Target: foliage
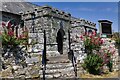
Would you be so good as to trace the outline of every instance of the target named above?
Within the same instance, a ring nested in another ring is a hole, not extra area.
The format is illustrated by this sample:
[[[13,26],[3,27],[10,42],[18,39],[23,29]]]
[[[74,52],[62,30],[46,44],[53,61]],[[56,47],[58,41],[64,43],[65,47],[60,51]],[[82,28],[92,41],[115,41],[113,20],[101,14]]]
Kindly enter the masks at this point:
[[[115,48],[111,46],[107,47],[105,47],[100,49],[98,55],[99,53],[99,55],[103,60],[104,61],[103,64],[104,66],[106,64],[108,66],[110,73],[112,71],[112,67],[113,63],[111,57],[112,56],[115,54]]]
[[[12,27],[9,22],[8,26],[7,24],[6,26],[3,22],[2,25],[2,26],[4,30],[1,34],[2,36],[2,45],[5,46],[9,45],[16,46],[21,44],[27,42],[27,36],[24,35],[27,35],[27,31],[25,32],[24,33],[24,34],[19,35],[21,36],[15,36],[15,34],[13,30],[12,31]]]
[[[83,40],[85,48],[87,51],[86,50],[87,56],[84,60],[84,61],[83,65],[82,65],[84,69],[88,71],[89,73],[94,74],[100,74],[100,70],[101,72],[103,67],[104,66],[106,65],[109,69],[110,73],[112,70],[113,63],[111,58],[115,52],[115,47],[110,45],[103,46],[104,42],[101,38],[95,36],[97,35],[94,33],[90,34],[86,33],[88,34],[85,33],[85,35],[80,36],[81,40]],[[111,41],[110,41],[106,43],[111,43]]]
[[[101,70],[101,68],[103,65],[102,66],[103,61],[102,58],[101,58],[96,54],[91,54],[87,56],[84,60],[84,64],[82,65],[84,69],[88,71],[89,73],[93,74],[97,75],[95,74],[100,74]]]
[[[81,40],[83,40],[85,48],[89,51],[88,54],[93,52],[91,51],[94,50],[99,49],[102,44],[103,44],[103,40],[99,37],[96,37],[96,33],[94,32],[91,34],[85,33],[85,35],[80,36]]]
[[[3,32],[1,32],[2,38],[2,43],[3,51],[4,51],[2,55],[2,56],[4,59],[13,58],[13,56],[16,64],[20,63],[20,62],[25,60],[25,57],[27,57],[27,53],[23,50],[22,49],[26,47],[24,46],[23,45],[27,43],[28,39],[28,32],[26,28],[23,32],[23,33],[18,36],[13,32],[15,32],[14,29],[15,26],[12,26],[10,22],[8,20],[7,24],[3,23],[2,22]],[[20,46],[21,45],[23,46]]]
[[[108,67],[110,72],[112,72],[112,67],[113,69],[112,65],[113,67],[113,62],[110,60],[107,64]]]

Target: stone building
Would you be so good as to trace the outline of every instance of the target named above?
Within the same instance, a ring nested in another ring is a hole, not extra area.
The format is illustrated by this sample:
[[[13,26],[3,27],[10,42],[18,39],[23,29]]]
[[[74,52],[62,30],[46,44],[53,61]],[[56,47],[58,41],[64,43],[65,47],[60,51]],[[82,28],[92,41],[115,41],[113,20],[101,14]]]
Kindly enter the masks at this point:
[[[14,32],[18,31],[17,34],[21,33],[21,30],[24,26],[24,22],[21,18],[21,15],[18,13],[28,10],[32,10],[36,7],[38,6],[32,4],[28,2],[24,2],[24,0],[19,1],[21,2],[17,1],[19,2],[6,2],[2,1],[2,6],[1,7],[2,11],[0,11],[1,14],[0,15],[1,16],[0,21],[0,25],[2,22],[7,23],[9,20],[10,22],[14,27],[14,30],[17,30]],[[3,30],[1,26],[0,27],[1,32]]]
[[[70,26],[71,14],[67,13],[51,7],[47,6],[43,6],[41,7],[40,7],[34,10],[35,11],[30,11],[23,14],[22,17],[23,15],[22,19],[24,20],[26,26],[29,27],[30,34],[37,33],[36,38],[38,41],[36,42],[39,42],[39,45],[43,46],[43,30],[46,30],[47,42],[47,50],[50,51],[57,51],[57,44],[56,40],[57,36],[60,37],[57,34],[59,30],[59,29],[63,27],[63,31],[65,32],[63,44],[64,44],[63,49],[64,47],[64,51],[68,49],[68,45],[65,44],[68,44],[68,32],[67,34],[69,27],[70,29]],[[43,50],[43,47],[40,47],[40,50]],[[31,34],[30,36],[32,37]]]
[[[71,34],[71,39],[73,44],[75,40],[75,42],[78,41],[78,44],[80,40],[77,39],[82,33],[91,31],[95,31],[97,30],[96,28],[96,24],[92,22],[86,20],[73,17],[72,17],[70,13],[67,13],[63,11],[57,9],[49,6],[44,6],[36,8],[32,11],[28,11],[22,14],[22,19],[24,20],[25,24],[29,29],[30,34],[28,35],[31,37],[29,41],[31,43],[32,40],[33,42],[33,39],[39,43],[35,45],[39,50],[43,50],[43,42],[44,44],[43,35],[43,31],[46,30],[47,42],[47,51],[57,51],[57,45],[58,47],[57,38],[61,36],[57,35],[60,29],[61,27],[65,33],[63,41],[63,52],[66,53],[68,52],[68,46],[69,48],[68,42],[69,44],[68,35],[68,30],[70,30]],[[82,47],[83,46],[79,47],[80,48]],[[79,49],[79,50],[80,51],[81,49]]]

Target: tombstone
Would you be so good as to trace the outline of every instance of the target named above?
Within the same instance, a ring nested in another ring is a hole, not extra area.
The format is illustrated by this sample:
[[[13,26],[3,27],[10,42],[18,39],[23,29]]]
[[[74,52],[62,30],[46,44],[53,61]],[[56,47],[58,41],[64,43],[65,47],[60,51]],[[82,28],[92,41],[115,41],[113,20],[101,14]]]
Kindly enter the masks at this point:
[[[99,22],[99,27],[100,37],[111,38],[112,36],[112,22],[107,20],[101,20],[97,21]]]

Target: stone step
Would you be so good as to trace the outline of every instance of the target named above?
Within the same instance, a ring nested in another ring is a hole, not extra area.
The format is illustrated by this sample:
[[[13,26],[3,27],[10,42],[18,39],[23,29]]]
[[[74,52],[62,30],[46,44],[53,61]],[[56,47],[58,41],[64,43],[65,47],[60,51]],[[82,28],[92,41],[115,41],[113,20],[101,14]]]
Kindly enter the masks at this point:
[[[46,65],[47,69],[46,68],[46,73],[45,77],[48,78],[68,78],[66,77],[70,78],[74,78],[75,76],[74,69],[72,65],[72,63],[58,63],[56,64],[48,64]],[[79,74],[85,72],[81,69],[83,68],[78,68],[82,66],[80,65],[78,65],[77,68],[77,73]],[[43,77],[42,73],[42,69],[39,73],[41,78]],[[62,65],[64,64],[64,66]]]
[[[47,69],[46,72],[47,73],[49,74],[60,73],[66,72],[66,70],[65,69],[67,68],[59,69],[60,68],[56,69]],[[74,68],[72,67],[68,67],[67,69],[70,68],[68,69],[72,68],[72,70],[68,71],[67,70],[67,73],[73,71],[74,73]],[[78,73],[79,71],[83,71],[83,69],[81,68],[77,68]],[[42,70],[40,70],[39,73],[42,74]],[[60,71],[61,70],[63,71]],[[65,71],[64,72],[64,70],[65,70]]]
[[[57,74],[51,74],[53,75],[47,74],[45,76],[46,80],[48,78],[74,78],[75,77],[73,73],[71,74],[62,74],[58,73],[60,74],[56,73]],[[40,78],[43,78],[43,75],[40,75]]]
[[[65,68],[72,67],[72,63],[60,63],[56,64],[47,64],[46,67],[48,69],[61,69]]]
[[[46,67],[47,70],[53,70],[60,69],[64,69],[68,68],[73,67],[72,63],[59,63],[55,64],[47,64]],[[77,66],[77,70],[83,70],[82,66],[78,64]],[[42,68],[42,65],[39,66]]]
[[[61,58],[67,59],[68,55],[67,53],[62,53],[64,54],[53,56],[47,56],[48,58],[52,60],[53,59],[63,59]]]
[[[46,69],[46,71],[45,72],[49,74],[54,73],[63,73],[67,72],[67,73],[75,70],[74,69],[73,67],[68,67],[70,68],[60,69]],[[41,71],[40,69],[39,74],[42,74],[42,70]]]
[[[47,64],[46,67],[47,70],[54,70],[61,69],[72,68],[70,67],[74,68],[73,67],[72,63],[58,63],[56,64]],[[77,70],[83,70],[82,66],[78,64],[77,66]],[[42,67],[42,66],[41,65],[41,67]]]
[[[67,59],[68,60],[64,60],[54,61],[47,61],[47,64],[51,64],[62,63],[70,63],[71,61]]]
[[[46,73],[50,73],[48,74],[53,73],[57,73],[66,72],[73,71],[75,69],[72,67],[68,67],[70,68],[60,69],[49,69],[51,70],[47,69],[46,68]]]

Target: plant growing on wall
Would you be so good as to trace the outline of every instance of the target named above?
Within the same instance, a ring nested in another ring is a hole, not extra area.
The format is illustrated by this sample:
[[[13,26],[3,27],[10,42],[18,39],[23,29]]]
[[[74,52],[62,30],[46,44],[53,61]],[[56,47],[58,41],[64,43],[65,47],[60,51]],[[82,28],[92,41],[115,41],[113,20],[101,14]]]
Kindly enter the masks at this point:
[[[115,54],[115,49],[114,48],[110,46],[110,47],[105,48],[107,47],[105,47],[100,49],[98,55],[99,53],[99,55],[103,60],[103,62],[104,60],[103,65],[107,64],[106,65],[109,69],[110,72],[112,72],[112,70],[113,62],[111,57]]]
[[[87,53],[88,54],[86,58],[85,57],[84,61],[83,65],[82,65],[84,69],[88,71],[89,73],[94,74],[100,74],[102,72],[103,66],[104,66],[106,65],[109,69],[110,73],[112,71],[113,61],[112,62],[112,57],[115,52],[115,48],[112,46],[108,46],[110,47],[106,46],[106,47],[101,45],[104,43],[102,39],[98,37],[95,36],[95,33],[89,34],[85,33],[85,35],[80,36],[81,40],[83,40],[85,48],[88,50]]]
[[[24,31],[24,34],[19,35],[21,36],[16,37],[13,30],[12,29],[11,25],[9,22],[6,26],[3,22],[2,25],[2,26],[4,30],[1,35],[2,35],[2,45],[5,46],[9,45],[16,46],[26,42],[27,40],[27,35],[26,37],[27,34],[28,33]]]
[[[103,44],[103,40],[101,39],[102,38],[96,37],[96,33],[94,32],[91,34],[85,33],[84,35],[80,36],[81,40],[83,40],[85,48],[87,54],[91,54],[93,50],[99,50],[100,46]]]
[[[23,45],[23,44],[27,43],[28,38],[27,35],[27,31],[23,31],[23,34],[22,34],[18,36],[15,35],[14,30],[13,30],[10,22],[6,23],[8,24],[2,23],[3,31],[1,34],[2,36],[2,41],[3,51],[4,49],[3,57],[7,58],[11,57],[11,55],[12,53],[15,58],[16,65],[19,61],[17,60],[22,60],[20,59],[24,60],[26,59],[22,56],[24,55],[22,50],[23,49],[19,47],[19,45]]]

